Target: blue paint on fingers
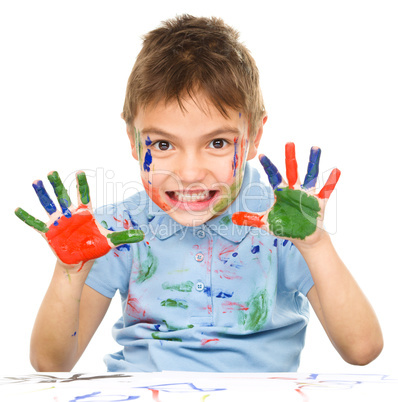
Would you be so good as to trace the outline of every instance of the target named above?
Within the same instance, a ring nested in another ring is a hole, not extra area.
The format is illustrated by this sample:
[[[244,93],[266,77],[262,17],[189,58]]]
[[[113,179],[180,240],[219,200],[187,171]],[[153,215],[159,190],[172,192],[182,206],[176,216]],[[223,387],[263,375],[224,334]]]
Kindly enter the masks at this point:
[[[52,201],[44,187],[43,182],[40,180],[36,181],[32,185],[38,197],[41,204],[47,212],[50,215],[56,212],[57,209],[53,201]]]
[[[279,186],[279,185],[282,181],[282,177],[275,165],[264,155],[261,155],[260,159],[260,163],[261,163],[268,177],[270,183],[273,189],[274,189]]]
[[[302,187],[306,189],[314,188],[316,185],[317,180],[319,172],[319,164],[321,152],[321,149],[316,147],[312,147],[311,149],[309,162],[306,176]]]

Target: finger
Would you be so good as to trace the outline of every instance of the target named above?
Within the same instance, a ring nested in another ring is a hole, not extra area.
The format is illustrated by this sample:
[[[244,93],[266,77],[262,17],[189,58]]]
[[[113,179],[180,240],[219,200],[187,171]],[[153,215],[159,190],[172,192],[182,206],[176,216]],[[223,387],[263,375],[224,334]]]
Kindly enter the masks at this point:
[[[143,240],[145,236],[144,237],[144,232],[140,230],[131,229],[129,230],[109,233],[107,236],[114,245],[117,246],[124,244],[131,243],[135,243]]]
[[[294,189],[294,187],[296,184],[298,180],[298,168],[295,153],[295,146],[293,142],[290,142],[285,145],[285,156],[286,168],[286,172],[288,183],[290,189]]]
[[[15,211],[15,215],[24,222],[28,225],[39,231],[45,234],[48,230],[47,225],[43,222],[35,218],[31,215],[29,214],[21,208],[17,208]]]
[[[317,196],[318,198],[323,199],[328,199],[332,193],[340,177],[341,173],[342,172],[338,169],[333,169],[327,181]]]
[[[32,185],[38,197],[41,204],[49,215],[51,215],[57,211],[57,209],[55,205],[49,196],[41,180],[36,180]]]
[[[85,205],[89,204],[90,201],[89,188],[86,176],[84,172],[78,172],[77,175],[77,181],[80,198],[81,203]]]
[[[51,184],[52,185],[58,201],[61,207],[62,211],[65,216],[70,217],[71,215],[69,208],[72,204],[68,194],[59,176],[58,172],[54,171],[50,173],[49,172],[48,178]]]
[[[263,227],[265,223],[262,219],[264,216],[264,214],[260,214],[244,212],[237,212],[232,215],[232,222],[237,225],[246,226]]]
[[[259,159],[261,164],[263,167],[268,177],[269,182],[273,189],[274,189],[279,186],[282,182],[282,177],[275,165],[264,155],[260,155]]]
[[[317,147],[312,147],[311,149],[309,162],[308,164],[307,173],[304,180],[303,187],[303,188],[307,189],[314,188],[316,185],[317,180],[319,172],[319,164],[321,153],[321,149]]]

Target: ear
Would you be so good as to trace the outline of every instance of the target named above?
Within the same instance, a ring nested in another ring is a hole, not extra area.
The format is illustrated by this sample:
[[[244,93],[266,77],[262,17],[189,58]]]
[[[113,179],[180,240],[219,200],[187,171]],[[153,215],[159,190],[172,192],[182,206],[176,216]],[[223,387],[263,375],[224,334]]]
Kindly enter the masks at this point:
[[[263,131],[263,127],[266,122],[268,117],[266,111],[263,116],[262,122],[259,125],[259,127],[255,137],[254,138],[250,143],[247,159],[248,160],[250,160],[254,158],[257,154],[258,147],[260,143],[262,137]]]
[[[135,138],[133,133],[131,133],[131,129],[129,125],[126,125],[126,129],[130,143],[132,151],[132,157],[138,161],[138,154],[135,142]]]

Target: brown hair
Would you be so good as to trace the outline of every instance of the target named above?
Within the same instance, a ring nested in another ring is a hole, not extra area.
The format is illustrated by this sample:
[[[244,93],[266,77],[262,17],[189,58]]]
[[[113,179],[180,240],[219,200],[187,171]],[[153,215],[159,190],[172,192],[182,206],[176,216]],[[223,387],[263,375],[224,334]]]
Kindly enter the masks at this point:
[[[128,81],[124,106],[122,115],[127,124],[131,126],[139,106],[144,107],[162,101],[177,101],[183,111],[183,97],[188,94],[193,100],[196,91],[201,90],[222,115],[228,117],[227,108],[243,111],[249,120],[251,134],[254,135],[265,111],[259,81],[259,75],[255,62],[247,48],[239,40],[239,33],[218,18],[198,18],[188,15],[184,15],[163,22],[161,26],[144,36],[143,46],[138,56]]]

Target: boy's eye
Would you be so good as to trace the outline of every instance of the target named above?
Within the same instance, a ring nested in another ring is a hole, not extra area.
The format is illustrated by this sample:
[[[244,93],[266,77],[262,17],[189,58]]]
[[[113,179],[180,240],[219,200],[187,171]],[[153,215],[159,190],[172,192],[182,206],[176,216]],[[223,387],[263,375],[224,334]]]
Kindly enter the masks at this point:
[[[211,141],[209,145],[210,147],[211,148],[220,149],[226,146],[227,145],[227,141],[223,139],[215,139]]]
[[[167,141],[158,141],[154,143],[153,146],[158,150],[164,151],[169,150],[173,148],[171,144]]]

